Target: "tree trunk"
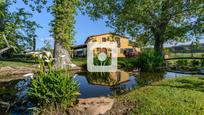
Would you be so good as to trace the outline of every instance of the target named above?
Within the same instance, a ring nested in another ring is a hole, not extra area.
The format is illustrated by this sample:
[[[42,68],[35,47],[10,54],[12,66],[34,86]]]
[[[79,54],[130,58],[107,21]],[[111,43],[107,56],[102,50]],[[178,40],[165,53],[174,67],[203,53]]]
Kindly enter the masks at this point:
[[[31,50],[35,51],[36,49],[36,40],[37,39],[33,38],[33,49]]]
[[[163,41],[161,39],[161,35],[157,34],[156,36],[155,34],[155,41],[154,46],[154,50],[160,54],[160,55],[164,56],[163,53]]]
[[[61,42],[57,40],[55,40],[54,49],[54,59],[55,59],[54,63],[55,69],[59,70],[60,69],[67,69],[69,68],[69,64],[72,64],[71,61],[70,55],[67,49],[63,46],[62,42]]]

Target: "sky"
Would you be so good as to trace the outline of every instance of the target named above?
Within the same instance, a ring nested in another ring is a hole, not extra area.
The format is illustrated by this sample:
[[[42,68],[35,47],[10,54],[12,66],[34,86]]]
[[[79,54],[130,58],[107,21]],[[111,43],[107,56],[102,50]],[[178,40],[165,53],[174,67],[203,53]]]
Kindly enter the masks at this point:
[[[91,36],[92,35],[100,34],[110,32],[111,32],[115,31],[108,27],[106,27],[105,20],[92,21],[87,15],[82,15],[80,11],[78,10],[77,12],[75,28],[75,40],[74,44],[76,45],[83,44],[87,37]],[[37,49],[41,48],[43,45],[43,41],[45,40],[49,40],[53,45],[54,41],[49,31],[51,28],[49,24],[53,17],[50,13],[47,12],[46,8],[43,9],[41,13],[33,12],[32,12],[30,8],[23,3],[22,0],[17,0],[17,3],[11,7],[10,8],[11,11],[13,11],[17,8],[25,8],[26,10],[27,11],[32,13],[33,15],[34,16],[30,19],[35,21],[43,28],[38,28],[36,32],[37,36],[38,36],[36,40],[36,45]],[[48,5],[51,5],[51,2],[48,2]],[[184,43],[179,43],[176,45],[180,45]],[[201,40],[202,43],[204,43],[204,40]],[[184,44],[190,44],[190,42],[186,43]]]

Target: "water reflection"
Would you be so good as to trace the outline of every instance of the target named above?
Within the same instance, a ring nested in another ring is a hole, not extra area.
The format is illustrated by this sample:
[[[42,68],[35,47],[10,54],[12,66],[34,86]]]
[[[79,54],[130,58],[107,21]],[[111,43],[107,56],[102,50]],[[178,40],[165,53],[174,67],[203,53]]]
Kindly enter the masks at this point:
[[[17,81],[13,81],[9,82],[0,82],[0,115],[5,114],[5,112],[8,108],[9,110],[9,104],[14,102],[16,98],[15,98],[17,91],[15,88],[15,85],[19,82]]]
[[[129,74],[130,73],[126,72],[120,71],[122,72],[116,72],[106,73],[108,72],[104,73],[94,73],[88,72],[87,77],[87,79],[90,84],[97,85],[112,86],[112,87],[118,85],[122,83],[130,81],[129,80]]]
[[[23,113],[24,114],[29,114],[31,113],[27,111],[27,107],[28,108],[32,107],[32,103],[31,105],[30,102],[27,101],[27,97],[26,95],[27,89],[29,85],[31,80],[30,78],[27,78],[23,80],[16,80],[8,82],[0,82],[0,115],[5,115],[9,114],[14,115]]]
[[[125,90],[130,90],[137,84],[136,81],[135,77],[130,75],[129,74],[128,72],[120,71],[120,72],[102,73],[92,73],[88,72],[78,73],[78,75],[74,78],[80,85],[80,90],[81,96],[80,94],[79,98],[84,98],[101,96],[105,96],[117,94]]]
[[[150,73],[146,72],[146,73],[141,72],[141,73],[137,75],[137,82],[139,86],[142,86],[150,84],[154,82],[159,81],[163,79],[164,79],[165,72],[154,73]]]

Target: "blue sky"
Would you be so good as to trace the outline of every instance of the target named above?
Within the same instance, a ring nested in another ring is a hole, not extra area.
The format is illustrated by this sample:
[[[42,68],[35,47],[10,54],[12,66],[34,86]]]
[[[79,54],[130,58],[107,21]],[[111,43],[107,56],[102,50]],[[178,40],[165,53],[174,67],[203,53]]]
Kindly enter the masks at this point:
[[[78,15],[76,16],[75,33],[76,31],[75,38],[75,44],[83,44],[87,37],[91,35],[100,34],[102,33],[113,32],[112,28],[106,27],[105,20],[92,21],[87,15],[82,15],[79,10],[78,12]],[[38,37],[36,41],[37,43],[37,48],[41,48],[43,46],[43,42],[44,40],[48,40],[52,43],[54,42],[50,34],[52,34],[49,32],[50,28],[49,23],[53,18],[51,14],[47,12],[45,8],[43,10],[41,13],[33,12],[32,12],[30,8],[23,3],[22,0],[16,0],[18,1],[17,4],[16,4],[9,9],[13,10],[17,8],[25,8],[27,12],[28,11],[32,13],[33,13],[33,17],[30,19],[35,21],[43,27],[44,28],[41,28],[37,29],[37,33]],[[50,3],[52,2],[48,2],[48,5],[52,4]],[[204,40],[200,41],[204,43]],[[188,44],[190,43],[186,43],[184,44]],[[179,44],[181,44],[180,42]]]

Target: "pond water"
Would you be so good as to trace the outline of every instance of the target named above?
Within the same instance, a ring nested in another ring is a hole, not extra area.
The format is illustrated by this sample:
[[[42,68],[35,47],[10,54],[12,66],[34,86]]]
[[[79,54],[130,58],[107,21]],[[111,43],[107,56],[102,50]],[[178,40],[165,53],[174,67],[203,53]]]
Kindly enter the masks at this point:
[[[155,73],[145,73],[135,74],[131,72],[119,71],[121,72],[111,73],[94,73],[84,72],[78,73],[74,76],[74,80],[76,80],[80,86],[80,94],[79,98],[86,98],[102,96],[110,96],[119,94],[125,92],[129,91],[138,86],[142,86],[150,84],[150,83],[158,81],[163,79],[176,77],[189,75],[187,76],[194,76],[191,74],[184,74],[171,72]]]
[[[138,74],[138,73],[127,72],[121,71],[122,72],[110,73],[97,73],[81,72],[74,75],[73,79],[76,80],[80,87],[79,91],[81,95],[77,98],[85,98],[103,96],[110,96],[115,95],[129,91],[138,86],[142,86],[147,85],[153,82],[161,80],[166,78],[170,78],[182,76],[193,76],[195,75],[187,74],[183,74],[170,72],[156,73],[142,73]],[[22,103],[24,98],[26,97],[25,95],[29,84],[31,79],[27,78],[28,79],[20,80],[16,80],[8,82],[0,82],[0,115],[7,114],[13,114],[15,115],[20,113],[18,112],[24,110],[27,108],[32,107],[32,104],[27,102],[26,103]],[[13,105],[9,112],[6,112],[8,105],[9,104]]]
[[[117,94],[124,90],[130,90],[136,86],[137,85],[136,78],[128,73],[128,72],[107,73],[89,73],[85,72],[83,73],[79,73],[75,75],[74,79],[79,83],[80,87],[80,91],[81,95],[80,94],[79,98],[85,98],[103,96],[108,96]]]

